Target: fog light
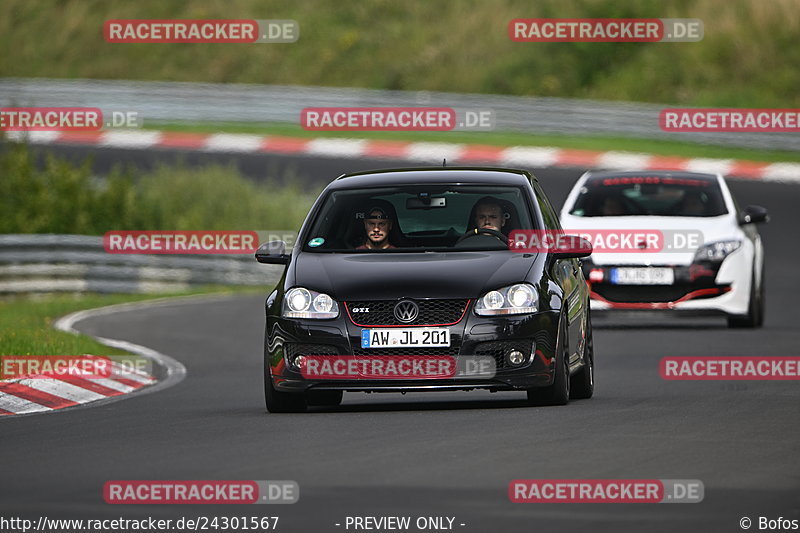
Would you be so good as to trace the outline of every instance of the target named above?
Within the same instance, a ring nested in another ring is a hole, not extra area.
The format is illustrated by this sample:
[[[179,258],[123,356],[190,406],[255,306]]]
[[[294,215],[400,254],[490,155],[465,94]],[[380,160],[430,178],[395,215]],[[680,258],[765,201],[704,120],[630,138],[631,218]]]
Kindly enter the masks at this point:
[[[524,363],[525,357],[523,353],[517,350],[513,350],[508,353],[507,358],[510,363],[515,366],[518,366]]]
[[[291,360],[291,366],[298,370],[302,369],[305,364],[306,360],[306,357],[302,355],[298,355]]]

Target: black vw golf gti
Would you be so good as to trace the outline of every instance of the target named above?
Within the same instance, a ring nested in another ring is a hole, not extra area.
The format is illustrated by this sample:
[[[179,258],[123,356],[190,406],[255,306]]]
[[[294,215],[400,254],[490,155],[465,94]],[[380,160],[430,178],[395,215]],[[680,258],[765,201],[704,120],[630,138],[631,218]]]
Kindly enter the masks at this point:
[[[271,412],[298,412],[310,406],[339,405],[345,391],[390,392],[487,389],[491,391],[525,391],[530,404],[564,405],[571,398],[590,398],[593,392],[593,349],[588,287],[579,264],[592,250],[584,241],[578,249],[554,251],[518,251],[509,246],[509,234],[516,230],[560,230],[558,217],[535,177],[525,171],[482,168],[425,168],[375,171],[340,176],[320,194],[298,234],[298,241],[289,255],[282,240],[263,244],[255,254],[258,262],[287,265],[282,278],[266,301],[264,372],[266,407]]]

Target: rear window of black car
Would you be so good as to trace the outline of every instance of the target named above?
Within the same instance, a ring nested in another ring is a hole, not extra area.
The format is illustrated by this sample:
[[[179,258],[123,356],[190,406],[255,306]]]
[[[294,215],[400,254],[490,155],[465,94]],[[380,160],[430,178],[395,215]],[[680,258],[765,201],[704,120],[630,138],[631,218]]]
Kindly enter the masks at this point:
[[[612,216],[639,216],[643,215],[712,217],[727,214],[727,209],[717,180],[686,177],[643,176],[616,176],[594,177],[587,180],[570,212],[571,215],[589,217]]]
[[[455,245],[466,232],[475,228],[476,206],[497,206],[500,217],[500,232],[506,236],[513,230],[534,229],[526,192],[516,186],[438,185],[415,185],[331,191],[304,235],[303,250],[313,252],[349,252],[362,250],[367,240],[366,220],[385,219],[391,222],[388,239],[392,246],[390,252],[437,250],[458,251],[465,248]],[[495,245],[486,249],[497,249]]]

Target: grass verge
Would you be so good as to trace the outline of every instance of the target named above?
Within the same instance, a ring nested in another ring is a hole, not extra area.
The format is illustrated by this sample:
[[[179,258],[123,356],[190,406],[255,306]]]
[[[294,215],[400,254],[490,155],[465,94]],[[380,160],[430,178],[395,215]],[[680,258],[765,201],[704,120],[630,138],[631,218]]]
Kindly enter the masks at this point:
[[[0,300],[0,355],[80,355],[84,354],[105,355],[121,355],[125,352],[105,346],[86,335],[73,335],[56,330],[53,325],[58,318],[73,312],[116,304],[143,301],[166,297],[200,294],[234,294],[261,291],[263,288],[241,287],[207,286],[180,293],[150,294],[91,294],[25,295],[6,297]]]
[[[0,50],[0,72],[7,77],[89,78],[303,85],[551,96],[670,103],[715,107],[797,107],[800,102],[800,47],[796,46],[800,22],[794,0],[664,0],[657,3],[633,0],[464,0],[451,2],[368,0],[354,1],[238,0],[195,2],[72,0],[42,2],[7,0],[0,3]],[[519,43],[508,37],[508,22],[518,18],[696,18],[704,22],[703,40],[686,43],[594,43],[581,42]],[[233,19],[295,19],[300,25],[300,40],[290,44],[137,43],[107,43],[101,30],[108,19]]]
[[[237,230],[271,228],[294,229],[299,227],[318,192],[315,187],[303,187],[298,183],[269,179],[259,182],[246,179],[235,166],[210,165],[194,168],[181,164],[173,166],[160,165],[149,171],[113,172],[107,177],[93,176],[89,160],[79,165],[61,157],[47,155],[41,163],[23,143],[0,149],[0,213],[0,233],[43,233],[99,235],[111,230]]]

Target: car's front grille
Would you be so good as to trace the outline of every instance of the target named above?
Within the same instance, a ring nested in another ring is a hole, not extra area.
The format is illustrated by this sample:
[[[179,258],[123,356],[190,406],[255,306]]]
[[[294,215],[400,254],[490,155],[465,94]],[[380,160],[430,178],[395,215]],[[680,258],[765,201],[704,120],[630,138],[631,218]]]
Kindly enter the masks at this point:
[[[512,367],[506,363],[505,355],[513,350],[517,350],[523,353],[527,357],[531,356],[533,349],[533,340],[529,339],[521,339],[519,340],[491,341],[478,343],[473,350],[475,356],[490,356],[494,358],[497,370]]]
[[[346,309],[353,323],[359,326],[421,326],[450,325],[459,322],[464,315],[469,304],[469,299],[418,299],[414,301],[419,308],[419,313],[416,319],[407,323],[401,322],[394,316],[394,307],[400,300],[356,301],[345,302]]]

